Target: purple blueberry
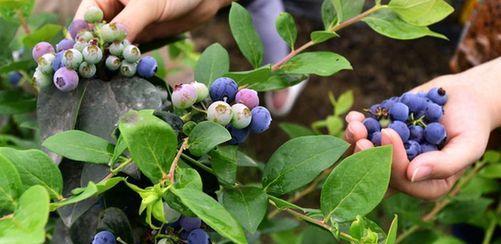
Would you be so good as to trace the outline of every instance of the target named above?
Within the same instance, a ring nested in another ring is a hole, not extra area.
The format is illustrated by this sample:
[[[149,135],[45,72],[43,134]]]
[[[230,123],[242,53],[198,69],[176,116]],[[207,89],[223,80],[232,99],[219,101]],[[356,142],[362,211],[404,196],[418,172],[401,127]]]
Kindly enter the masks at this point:
[[[409,125],[410,136],[410,140],[418,141],[419,142],[423,140],[424,131],[423,127],[415,125],[411,125],[410,127]]]
[[[426,99],[413,93],[407,92],[400,97],[400,102],[403,103],[408,106],[410,112],[414,113],[418,113],[420,111],[425,109],[426,105]]]
[[[157,62],[153,57],[149,56],[144,56],[146,57],[141,58],[138,64],[137,71],[137,73],[141,76],[145,78],[150,78],[154,76],[156,72],[158,67]]]
[[[17,86],[22,77],[22,74],[20,72],[16,71],[11,71],[13,72],[9,72],[8,77],[10,84],[14,86]]]
[[[373,133],[381,130],[381,126],[378,120],[377,120],[373,118],[367,118],[363,120],[363,123],[367,130],[369,135],[373,134]]]
[[[199,218],[195,217],[191,217],[183,216],[179,221],[180,224],[183,229],[187,231],[191,231],[195,229],[200,228],[201,224],[201,220]]]
[[[75,41],[70,39],[63,39],[57,44],[56,45],[56,51],[59,52],[67,50],[73,48]]]
[[[190,233],[189,231],[183,230],[179,233],[179,238],[182,240],[186,241],[187,240]]]
[[[433,88],[428,92],[426,96],[432,101],[437,104],[443,106],[447,101],[448,97],[445,90],[442,88]]]
[[[227,128],[230,133],[232,137],[232,138],[228,143],[232,145],[236,145],[244,143],[247,139],[250,133],[249,129],[247,128],[241,129],[237,129],[231,126],[228,126]]]
[[[114,234],[109,231],[99,231],[94,237],[92,241],[92,244],[114,244],[116,243],[116,239],[114,235]]]
[[[69,69],[65,67],[62,67],[55,72],[53,79],[53,81],[56,87],[60,90],[64,92],[68,92],[73,90],[78,86],[79,78],[77,72],[73,70]]]
[[[32,50],[32,56],[36,63],[37,62],[39,61],[37,60],[45,54],[50,53],[55,53],[55,51],[53,47],[50,43],[46,42],[39,42],[39,43],[35,45],[35,46]]]
[[[398,97],[391,97],[391,98],[384,100],[380,105],[380,106],[388,111],[392,108],[394,104],[398,102]]]
[[[272,119],[270,113],[267,108],[260,106],[256,106],[258,107],[253,108],[251,112],[252,112],[252,119],[249,127],[252,133],[261,133],[267,130],[269,127],[271,123]]]
[[[250,109],[252,109],[257,106],[259,105],[259,99],[258,94],[255,90],[244,88],[237,92],[237,93],[235,97],[235,102],[244,104],[246,106]]]
[[[398,133],[404,143],[407,142],[410,136],[410,132],[409,129],[405,123],[400,121],[394,121],[390,123],[388,127],[392,129]]]
[[[417,142],[413,140],[410,140],[405,143],[404,144],[404,148],[405,146],[407,156],[409,160],[412,160],[421,153],[421,145]]]
[[[436,122],[428,124],[424,131],[424,137],[428,143],[435,145],[438,145],[442,143],[446,138],[446,131],[443,125],[439,123]]]
[[[200,229],[195,229],[189,233],[187,240],[188,240],[188,244],[209,244],[210,242],[210,238],[209,236],[204,230]]]
[[[73,38],[74,40],[78,33],[89,28],[89,25],[84,20],[78,19],[72,22],[69,27],[68,30],[72,38]]]
[[[233,79],[224,77],[222,77],[215,80],[210,87],[210,91],[209,91],[212,101],[221,101],[232,102],[234,99],[238,89],[238,85],[237,84]]]
[[[188,84],[179,84],[181,85],[177,85],[172,93],[171,97],[171,101],[172,101],[174,107],[182,109],[185,109],[190,107],[196,102],[197,96],[195,88],[192,85]]]
[[[434,151],[438,151],[438,149],[436,145],[428,144],[429,143],[425,143],[421,144],[421,152],[424,153]]]
[[[370,137],[371,142],[376,146],[381,146],[382,140],[382,135],[380,131],[375,131],[377,132],[372,133]]]
[[[426,117],[427,121],[434,122],[438,122],[442,116],[443,114],[443,110],[442,106],[432,102],[428,102],[425,111],[425,119]]]
[[[57,53],[54,60],[53,59],[52,65],[53,71],[57,71],[59,68],[63,67],[62,60],[64,53],[64,51],[61,51]]]
[[[399,102],[394,102],[390,109],[389,110],[390,117],[394,120],[402,121],[406,121],[408,119],[409,115],[409,110],[408,106],[403,103]]]

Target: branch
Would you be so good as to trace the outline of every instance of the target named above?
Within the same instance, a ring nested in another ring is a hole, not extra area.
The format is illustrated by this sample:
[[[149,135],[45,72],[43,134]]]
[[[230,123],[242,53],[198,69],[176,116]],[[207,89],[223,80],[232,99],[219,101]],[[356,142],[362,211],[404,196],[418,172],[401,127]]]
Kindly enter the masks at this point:
[[[176,155],[171,165],[169,172],[167,176],[172,184],[174,184],[175,181],[174,180],[175,171],[179,160],[181,156],[183,151],[188,148],[188,137],[186,137],[183,141],[183,142]]]
[[[23,11],[19,10],[17,11],[18,17],[20,22],[22,27],[23,27],[24,32],[28,35],[32,32],[31,31],[22,12]]]
[[[196,165],[205,171],[213,175],[215,175],[214,171],[210,168],[205,165],[197,160],[196,160],[185,154],[182,154],[181,157],[186,160]]]
[[[120,164],[117,168],[113,169],[111,169],[110,173],[105,176],[101,181],[104,181],[112,177],[117,174],[124,168],[131,163],[132,163],[132,158],[128,158],[127,160]]]

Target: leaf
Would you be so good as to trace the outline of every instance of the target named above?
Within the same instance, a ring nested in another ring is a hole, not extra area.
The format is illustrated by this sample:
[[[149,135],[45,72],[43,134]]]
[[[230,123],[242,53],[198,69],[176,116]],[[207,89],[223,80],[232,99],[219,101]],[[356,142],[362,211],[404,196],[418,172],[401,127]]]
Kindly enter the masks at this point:
[[[413,25],[422,26],[427,26],[435,23],[443,19],[452,13],[455,9],[448,4],[448,3],[442,0],[391,0],[388,6],[391,9],[396,13],[406,22]]]
[[[265,192],[261,189],[257,187],[245,186],[240,186],[233,189],[224,189],[222,197],[222,204],[239,222],[243,227],[243,228],[249,232],[254,233],[265,216],[267,209],[268,198]]]
[[[240,225],[225,208],[212,198],[201,191],[188,188],[183,188],[179,189],[175,188],[170,188],[171,192],[178,196],[184,205],[185,205],[199,217],[206,224],[223,236],[238,244],[247,243],[245,235]]]
[[[283,209],[291,209],[300,211],[304,213],[307,213],[307,209],[300,207],[292,203],[287,201],[280,198],[275,197],[271,195],[268,196],[271,201],[273,201],[274,205],[279,209],[285,210]]]
[[[210,159],[214,172],[221,183],[233,185],[236,181],[237,167],[237,151],[238,147],[234,146],[223,146],[211,151],[209,155],[210,155]]]
[[[279,126],[289,137],[291,139],[298,137],[304,136],[315,135],[315,133],[309,128],[305,127],[301,125],[291,123],[283,122],[284,123],[280,123]]]
[[[357,15],[362,12],[365,0],[324,0],[321,7],[322,11],[322,19],[326,30],[335,25],[335,23],[339,23],[349,19]]]
[[[111,231],[114,235],[127,243],[134,243],[134,239],[132,234],[133,232],[127,216],[121,209],[113,207],[109,207],[102,211],[99,216],[96,231],[106,230]]]
[[[388,231],[388,233],[387,237],[385,241],[385,244],[394,244],[396,241],[397,234],[398,228],[398,215],[395,215],[395,216]]]
[[[107,164],[110,160],[113,154],[113,145],[107,141],[99,137],[77,130],[69,130],[53,135],[45,140],[42,145],[51,151],[67,158],[78,161],[101,164]]]
[[[327,128],[330,135],[337,135],[342,132],[342,131],[344,124],[343,120],[337,116],[332,116],[332,115],[327,117],[326,122]]]
[[[340,95],[337,100],[334,107],[335,115],[341,115],[349,111],[353,104],[354,100],[353,92],[352,90],[348,90]]]
[[[281,13],[280,13],[276,20],[276,28],[278,33],[282,38],[289,46],[293,51],[297,37],[297,32],[296,24],[293,17],[289,13],[283,12]]]
[[[351,65],[347,59],[340,55],[332,52],[322,51],[315,52],[305,52],[298,55],[294,57],[282,66],[281,70],[285,72],[297,74],[315,74],[321,76],[329,76],[334,74],[342,70],[350,70],[352,69]]]
[[[184,168],[178,167],[176,171],[174,188],[179,188],[177,189],[186,188],[190,188],[201,192],[203,188],[202,184],[202,180],[200,176],[197,171],[191,168]],[[170,207],[186,216],[194,216],[193,212],[183,204],[179,198],[170,191],[166,191],[163,196],[164,200],[168,203]]]
[[[46,25],[28,35],[23,38],[23,44],[29,48],[33,47],[38,43],[42,41],[45,41],[50,40],[62,32],[63,28],[62,26],[54,24],[46,24]]]
[[[0,115],[5,115],[25,113],[34,111],[36,106],[36,99],[24,93],[17,91],[12,91],[4,90],[0,92]]]
[[[253,67],[256,68],[260,66],[263,60],[264,47],[257,33],[254,28],[251,16],[247,10],[239,4],[235,2],[233,2],[230,9],[229,18],[229,23],[232,34],[240,50]]]
[[[35,2],[34,0],[0,0],[0,17],[2,17],[10,21],[18,20],[19,18],[19,14],[18,16],[19,11],[21,12],[23,17],[27,18],[30,14],[34,6]]]
[[[335,37],[339,37],[340,36],[335,33],[330,31],[315,31],[310,34],[310,36],[311,40],[316,44],[324,42]]]
[[[21,61],[16,61],[5,65],[1,67],[0,68],[0,74],[9,73],[7,72],[22,70],[27,70],[34,66],[34,64],[33,60],[19,60]]]
[[[223,76],[231,78],[235,80],[239,86],[243,86],[247,85],[249,86],[253,86],[257,84],[264,83],[267,81],[271,74],[271,67],[270,65],[266,65],[259,68],[253,70],[247,71],[233,72],[227,73]]]
[[[204,121],[196,125],[191,132],[189,136],[189,152],[196,156],[201,156],[207,153],[218,145],[227,141],[231,140],[231,136],[229,132],[222,126],[216,123],[208,121]]]
[[[128,146],[131,155],[134,162],[142,172],[153,182],[158,182],[164,173],[166,175],[172,160],[177,150],[177,137],[171,126],[153,115],[145,111],[137,111],[131,110],[120,119],[119,126],[120,132]]]
[[[47,223],[49,215],[49,195],[43,186],[35,185],[26,190],[20,197],[18,206],[13,215],[3,217],[0,221],[0,243],[43,243],[45,239],[45,226]]]
[[[422,26],[417,26],[409,24],[400,19],[394,12],[388,9],[382,9],[377,12],[366,17],[361,20],[366,23],[375,31],[382,35],[392,38],[396,39],[405,40],[415,39],[426,36],[430,36],[445,39],[447,40],[447,37],[441,34],[431,31],[428,27]]]
[[[21,194],[23,189],[20,176],[15,167],[8,159],[0,155],[0,217],[14,210],[17,204],[17,200]]]
[[[334,24],[334,20],[336,20],[336,13],[334,7],[333,3],[332,5],[332,0],[324,0],[322,3],[321,7],[321,11],[322,21],[324,25],[325,30],[329,30]]]
[[[16,168],[19,173],[22,182],[25,188],[35,185],[40,185],[46,188],[51,198],[56,199],[61,198],[61,195],[63,187],[63,181],[61,173],[58,168],[46,154],[38,150],[19,150],[3,147],[0,150],[0,154],[12,162],[12,163]]]
[[[266,191],[275,195],[281,195],[297,189],[309,183],[321,172],[335,163],[343,154],[347,150],[349,145],[342,140],[332,136],[322,135],[317,136],[305,136],[289,140],[275,151],[269,160],[264,170],[263,181]]]
[[[240,167],[259,167],[259,163],[257,162],[249,156],[244,153],[240,151],[237,151],[237,165]]]
[[[492,165],[488,165],[482,169],[479,173],[480,176],[487,178],[493,178],[491,179],[501,178],[501,164],[490,164]]]
[[[80,188],[83,190],[75,190],[76,194],[64,199],[64,200],[56,202],[51,203],[51,209],[52,211],[64,206],[80,202],[89,198],[97,194],[98,190],[98,189],[95,183],[91,182],[89,182],[86,188]]]
[[[359,152],[345,159],[333,170],[324,183],[321,192],[321,209],[324,214],[326,220],[331,219],[336,222],[340,222],[352,220],[358,215],[365,215],[378,205],[383,198],[388,186],[391,170],[391,164],[392,148],[388,146],[383,147],[378,147]]]
[[[255,83],[249,84],[247,88],[253,89],[260,92],[264,91],[268,91],[281,89],[292,86],[298,84],[303,81],[305,81],[308,77],[307,75],[301,74],[292,74],[278,73],[280,74],[276,74],[269,76],[269,77],[266,81],[262,82]]]
[[[225,48],[218,43],[214,43],[205,50],[200,57],[196,64],[195,69],[195,80],[203,83],[209,86],[216,79],[222,76],[229,71],[230,64],[229,55]]]
[[[445,224],[449,224],[468,223],[469,221],[482,215],[493,200],[491,199],[479,197],[479,198],[468,200],[458,200],[454,201],[443,209],[438,215],[439,221]]]

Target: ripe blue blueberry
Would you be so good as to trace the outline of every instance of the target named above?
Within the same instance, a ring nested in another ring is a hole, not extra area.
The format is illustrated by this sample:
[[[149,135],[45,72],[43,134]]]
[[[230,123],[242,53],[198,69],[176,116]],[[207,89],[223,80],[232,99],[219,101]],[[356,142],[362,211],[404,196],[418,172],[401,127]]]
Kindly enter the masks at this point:
[[[232,137],[232,138],[228,143],[232,145],[238,145],[244,143],[247,139],[250,133],[250,130],[247,128],[241,129],[237,129],[231,126],[228,126],[227,129],[230,133]]]
[[[189,232],[195,229],[200,228],[201,224],[201,220],[200,219],[195,217],[191,217],[183,216],[179,221],[180,224],[183,229]]]
[[[436,145],[428,144],[429,143],[425,143],[421,144],[421,152],[424,153],[433,151],[437,151],[438,149]]]
[[[122,54],[125,60],[129,62],[135,62],[139,60],[141,56],[141,52],[140,52],[139,48],[133,45],[128,45],[126,46],[125,46],[123,51]]]
[[[418,141],[419,142],[423,140],[424,132],[424,131],[423,127],[415,125],[411,125],[410,127],[409,125],[410,136],[410,140]]]
[[[377,132],[372,133],[370,137],[371,142],[376,146],[381,146],[382,135],[380,131],[375,131]]]
[[[406,121],[408,119],[409,115],[409,110],[408,106],[402,103],[398,102],[394,102],[390,109],[389,110],[390,117],[394,120],[402,121]]]
[[[200,83],[196,81],[195,81],[191,84],[195,87],[197,95],[197,102],[200,102],[207,98],[209,95],[209,91],[206,85],[202,83]]]
[[[399,99],[401,103],[403,103],[409,107],[409,111],[413,113],[416,113],[420,111],[425,109],[426,105],[426,99],[413,93],[407,92],[402,95]]]
[[[210,238],[209,236],[204,230],[200,229],[196,229],[192,231],[191,231],[188,236],[187,238],[188,242],[188,244],[210,244]]]
[[[100,62],[103,56],[103,53],[101,49],[96,45],[89,45],[83,49],[82,54],[85,61],[86,62],[90,64],[96,64]]]
[[[191,107],[196,101],[197,96],[195,88],[192,85],[188,84],[179,84],[181,85],[177,85],[172,93],[171,98],[172,103],[175,108],[184,109]]]
[[[45,54],[50,53],[55,53],[55,51],[51,44],[47,42],[41,42],[37,44],[36,44],[34,48],[32,50],[32,56],[35,61],[38,62],[38,59]]]
[[[94,23],[101,22],[103,19],[103,11],[99,8],[95,6],[91,6],[84,14],[84,20],[89,23]]]
[[[125,47],[124,43],[121,41],[115,41],[111,44],[110,44],[108,48],[110,53],[113,55],[118,56],[122,55],[122,53]]]
[[[435,122],[427,125],[424,132],[424,136],[427,142],[434,145],[438,145],[442,143],[446,138],[446,133],[445,129],[443,125],[437,122]]]
[[[116,243],[116,239],[114,235],[114,234],[109,231],[99,231],[94,237],[92,241],[92,244],[114,244]]]
[[[108,69],[112,71],[115,71],[119,69],[121,65],[121,61],[118,57],[110,55],[106,58],[105,64]]]
[[[254,90],[245,88],[238,91],[235,97],[235,102],[244,104],[246,106],[250,109],[252,109],[257,106],[259,105],[259,100],[258,93]]]
[[[22,77],[22,74],[20,72],[16,71],[11,71],[13,72],[9,72],[8,77],[10,84],[14,86],[17,86]]]
[[[251,110],[243,104],[239,103],[235,103],[237,104],[232,105],[231,110],[232,108],[232,119],[231,123],[233,127],[237,129],[241,129],[245,128],[251,123],[252,115]]]
[[[63,39],[57,44],[56,45],[56,51],[58,52],[67,50],[73,48],[75,41],[71,39]]]
[[[225,102],[221,101],[216,101],[209,106],[207,110],[207,120],[214,122],[215,122],[224,126],[228,125],[231,122],[232,118],[232,110],[230,106],[230,105]],[[196,91],[195,93],[195,99],[196,97]]]
[[[80,51],[79,51],[75,49],[69,49],[63,52],[62,63],[65,67],[76,70],[78,69],[80,65],[83,60],[83,56]]]
[[[392,129],[398,133],[404,143],[407,142],[410,136],[410,132],[409,129],[405,123],[400,121],[394,121],[390,123],[388,127]]]
[[[82,31],[89,29],[89,26],[84,20],[78,19],[72,22],[69,27],[68,30],[72,38],[75,39],[77,35],[78,34]]]
[[[266,108],[261,106],[257,106],[251,110],[252,114],[252,119],[249,127],[252,133],[261,133],[265,131],[269,128],[270,125],[272,120],[270,112]]]
[[[179,238],[182,240],[186,241],[188,238],[190,232],[188,231],[182,230],[179,234]]]
[[[445,90],[442,88],[432,88],[427,94],[427,96],[430,100],[439,105],[443,105],[442,106],[447,102],[448,97]]]
[[[210,87],[210,96],[213,102],[214,101],[222,101],[231,102],[234,100],[236,94],[238,89],[238,85],[237,84],[233,79],[224,77],[222,77],[215,80]]]
[[[410,140],[405,143],[404,144],[404,148],[405,146],[407,156],[409,160],[412,160],[421,153],[421,145],[417,142],[413,140]]]
[[[141,58],[138,64],[137,71],[138,75],[139,75],[145,78],[149,78],[153,77],[156,72],[158,67],[157,64],[156,60],[152,57],[150,56],[146,56],[142,58]]]
[[[127,61],[123,60],[120,67],[120,74],[126,77],[130,77],[134,76],[137,70],[137,64],[135,63],[131,63]]]
[[[86,62],[82,62],[80,65],[78,70],[80,75],[85,78],[89,78],[93,77],[96,73],[97,70],[95,65]]]
[[[49,75],[44,73],[37,68],[34,73],[33,76],[33,83],[35,83],[39,89],[47,86],[52,83],[51,76]]]
[[[388,111],[392,108],[394,104],[398,102],[398,97],[391,97],[391,98],[384,100],[380,105],[380,106]]]
[[[60,90],[64,92],[68,92],[73,90],[78,86],[79,78],[77,72],[73,70],[69,69],[65,67],[62,67],[56,71],[53,77],[53,82],[56,87]]]
[[[49,53],[45,54],[38,59],[38,68],[43,72],[49,74],[53,72],[52,66],[53,62],[55,59],[55,55],[52,53]]]
[[[373,118],[367,118],[363,120],[363,123],[367,130],[369,135],[373,134],[373,133],[381,130],[381,127],[379,121]]]
[[[443,110],[442,106],[432,102],[428,102],[425,111],[425,117],[428,121],[433,122],[438,122],[442,116],[443,114]]]

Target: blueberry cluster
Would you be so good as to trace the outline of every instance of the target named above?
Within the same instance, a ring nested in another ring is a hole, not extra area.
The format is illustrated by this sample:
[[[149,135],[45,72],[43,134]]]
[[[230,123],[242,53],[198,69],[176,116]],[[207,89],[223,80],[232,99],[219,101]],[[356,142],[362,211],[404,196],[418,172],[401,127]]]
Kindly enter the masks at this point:
[[[363,123],[368,131],[369,139],[377,146],[381,145],[381,129],[386,127],[394,130],[399,134],[404,144],[409,161],[413,159],[421,153],[438,150],[446,140],[446,131],[443,125],[439,122],[444,113],[443,107],[447,101],[447,95],[445,90],[441,88],[433,88],[426,93],[422,92],[416,94],[408,92],[399,97],[393,97],[373,106],[368,109],[369,117],[364,120]]]
[[[125,39],[127,33],[124,27],[119,24],[113,23],[106,23],[103,19],[103,12],[97,7],[91,7],[85,14],[84,20],[74,20],[69,27],[68,31],[71,37],[60,41],[55,48],[48,42],[40,42],[33,48],[32,53],[33,59],[37,62],[38,66],[34,72],[33,79],[39,88],[49,85],[51,80],[59,90],[66,92],[74,90],[78,85],[79,81],[79,77],[88,78],[94,77],[100,67],[106,67],[111,73],[115,72],[127,77],[133,77],[136,73],[141,77],[149,78],[153,76],[157,69],[157,63],[155,59],[149,56],[141,58],[141,53],[137,46],[133,45]]]
[[[201,228],[202,221],[199,218],[193,217],[182,216],[182,217],[172,224],[171,225],[179,234],[179,238],[184,241],[186,241],[190,244],[207,244],[211,243],[210,238],[208,234],[205,230]]]

